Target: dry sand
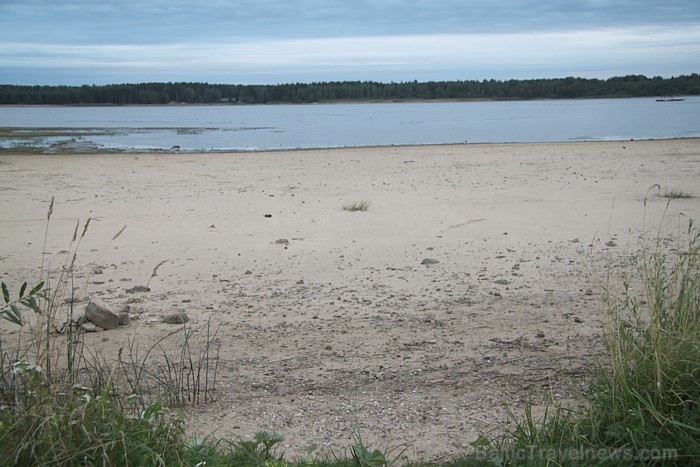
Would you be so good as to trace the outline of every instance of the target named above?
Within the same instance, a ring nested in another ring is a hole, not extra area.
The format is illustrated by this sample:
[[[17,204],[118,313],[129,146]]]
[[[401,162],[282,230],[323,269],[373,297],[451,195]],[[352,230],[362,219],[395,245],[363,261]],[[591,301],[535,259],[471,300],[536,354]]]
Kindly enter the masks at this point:
[[[77,219],[93,219],[77,255],[76,294],[119,310],[132,297],[125,289],[147,283],[154,267],[165,260],[140,303],[132,303],[130,326],[85,336],[112,355],[131,336],[146,346],[175,328],[158,320],[166,311],[185,310],[194,326],[220,322],[221,353],[216,402],[188,410],[189,430],[221,437],[249,436],[261,429],[283,433],[289,456],[301,455],[309,443],[342,454],[358,432],[372,448],[407,443],[409,459],[437,459],[462,452],[479,434],[490,433],[506,420],[504,404],[521,410],[524,400],[568,399],[588,382],[596,359],[602,352],[603,321],[600,285],[609,264],[616,267],[638,251],[640,234],[683,230],[688,218],[700,219],[700,198],[666,201],[652,185],[700,194],[700,139],[670,141],[396,147],[230,154],[145,154],[0,157],[0,253],[5,283],[38,277],[50,197],[56,200],[44,256],[44,269],[62,266]],[[344,201],[371,201],[367,212],[343,211]],[[124,225],[126,229],[115,241],[109,241]],[[2,325],[3,336],[11,335],[10,326]],[[428,257],[438,263],[421,264]]]

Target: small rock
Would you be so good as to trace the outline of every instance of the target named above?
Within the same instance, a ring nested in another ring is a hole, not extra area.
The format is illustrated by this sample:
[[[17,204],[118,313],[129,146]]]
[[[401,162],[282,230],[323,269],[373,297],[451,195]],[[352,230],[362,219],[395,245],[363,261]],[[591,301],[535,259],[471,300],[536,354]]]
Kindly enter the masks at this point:
[[[544,332],[538,330],[538,331],[536,335],[537,338],[544,338],[545,336]]]
[[[587,290],[586,288],[585,295],[589,296],[593,295],[593,290],[590,288],[588,288]]]
[[[303,279],[301,279],[297,281],[296,284],[299,285],[303,285],[305,283]]]
[[[243,274],[246,275],[251,275],[252,273],[252,271],[248,270]]]
[[[99,327],[92,323],[86,323],[81,326],[81,329],[88,333],[101,331],[103,329]]]
[[[284,238],[280,238],[273,243],[278,244],[287,245],[289,244],[289,240]]]
[[[124,312],[123,312],[118,315],[119,317],[119,325],[124,326],[126,326],[130,324],[130,317],[128,313]]]
[[[505,279],[499,279],[493,282],[496,284],[501,285],[508,285],[508,281]]]
[[[119,325],[119,316],[114,313],[110,310],[102,306],[95,303],[89,303],[86,308],[85,317],[92,323],[106,330],[116,329]]]
[[[512,266],[512,270],[518,270],[520,269],[520,265],[521,264],[517,263]]]
[[[84,314],[75,316],[70,320],[66,320],[58,329],[58,334],[63,334],[71,330],[79,328],[87,322],[87,320]]]
[[[423,265],[427,265],[438,264],[439,262],[440,261],[430,258],[426,258],[422,260],[421,264]]]
[[[614,241],[610,240],[611,241],[608,241],[605,245],[609,247],[616,247],[617,245]]]
[[[93,274],[96,275],[104,274],[103,273],[103,269],[101,268],[97,268],[93,270]]]
[[[167,315],[163,317],[163,322],[167,324],[183,324],[189,321],[188,317],[185,313],[180,311],[176,311]]]
[[[573,318],[574,322],[579,323],[583,323],[583,320],[577,316]]]
[[[72,322],[75,326],[81,326],[87,322],[88,320],[84,313],[83,315],[78,315],[73,317]]]
[[[134,286],[134,287],[127,289],[126,288],[126,293],[134,294],[135,293],[149,292],[152,290],[148,287],[144,286]]]
[[[271,218],[272,216],[272,214],[264,214],[264,217],[267,218]]]

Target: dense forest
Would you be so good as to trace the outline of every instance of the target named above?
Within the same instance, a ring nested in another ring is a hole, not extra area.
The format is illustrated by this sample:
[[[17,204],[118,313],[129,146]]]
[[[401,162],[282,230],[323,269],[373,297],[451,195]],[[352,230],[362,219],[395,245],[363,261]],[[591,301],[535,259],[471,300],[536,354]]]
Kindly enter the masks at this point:
[[[559,79],[504,80],[381,83],[377,82],[329,82],[263,85],[239,85],[196,83],[157,83],[69,86],[30,86],[0,85],[0,105],[111,105],[180,103],[197,104],[228,103],[253,104],[276,103],[303,103],[349,101],[380,101],[470,99],[514,100],[519,99],[550,99],[700,95],[700,75],[694,74],[669,78],[634,75],[612,78],[605,80],[568,77]]]

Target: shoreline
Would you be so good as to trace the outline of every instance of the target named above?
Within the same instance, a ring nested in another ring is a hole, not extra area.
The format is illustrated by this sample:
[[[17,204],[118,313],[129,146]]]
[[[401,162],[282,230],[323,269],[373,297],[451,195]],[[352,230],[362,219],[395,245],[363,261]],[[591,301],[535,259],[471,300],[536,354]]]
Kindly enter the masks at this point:
[[[329,151],[386,149],[447,147],[492,146],[563,145],[589,144],[626,143],[646,143],[679,141],[700,142],[700,137],[693,136],[689,137],[656,138],[644,139],[609,139],[566,141],[512,142],[473,142],[384,145],[353,146],[294,148],[278,148],[253,150],[249,149],[234,150],[230,149],[212,150],[149,149],[97,149],[88,146],[85,150],[54,150],[32,146],[18,150],[14,148],[0,148],[0,157],[18,155],[48,156],[119,155],[149,154],[191,155],[216,154],[251,154]]]

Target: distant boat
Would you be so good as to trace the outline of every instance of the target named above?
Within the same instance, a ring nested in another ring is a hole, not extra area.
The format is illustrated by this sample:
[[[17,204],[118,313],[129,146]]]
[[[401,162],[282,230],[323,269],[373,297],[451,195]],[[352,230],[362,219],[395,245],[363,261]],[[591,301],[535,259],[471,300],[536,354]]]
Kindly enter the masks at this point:
[[[663,98],[657,98],[656,101],[659,102],[671,102],[682,101],[685,99],[681,98],[669,97],[665,97]]]

